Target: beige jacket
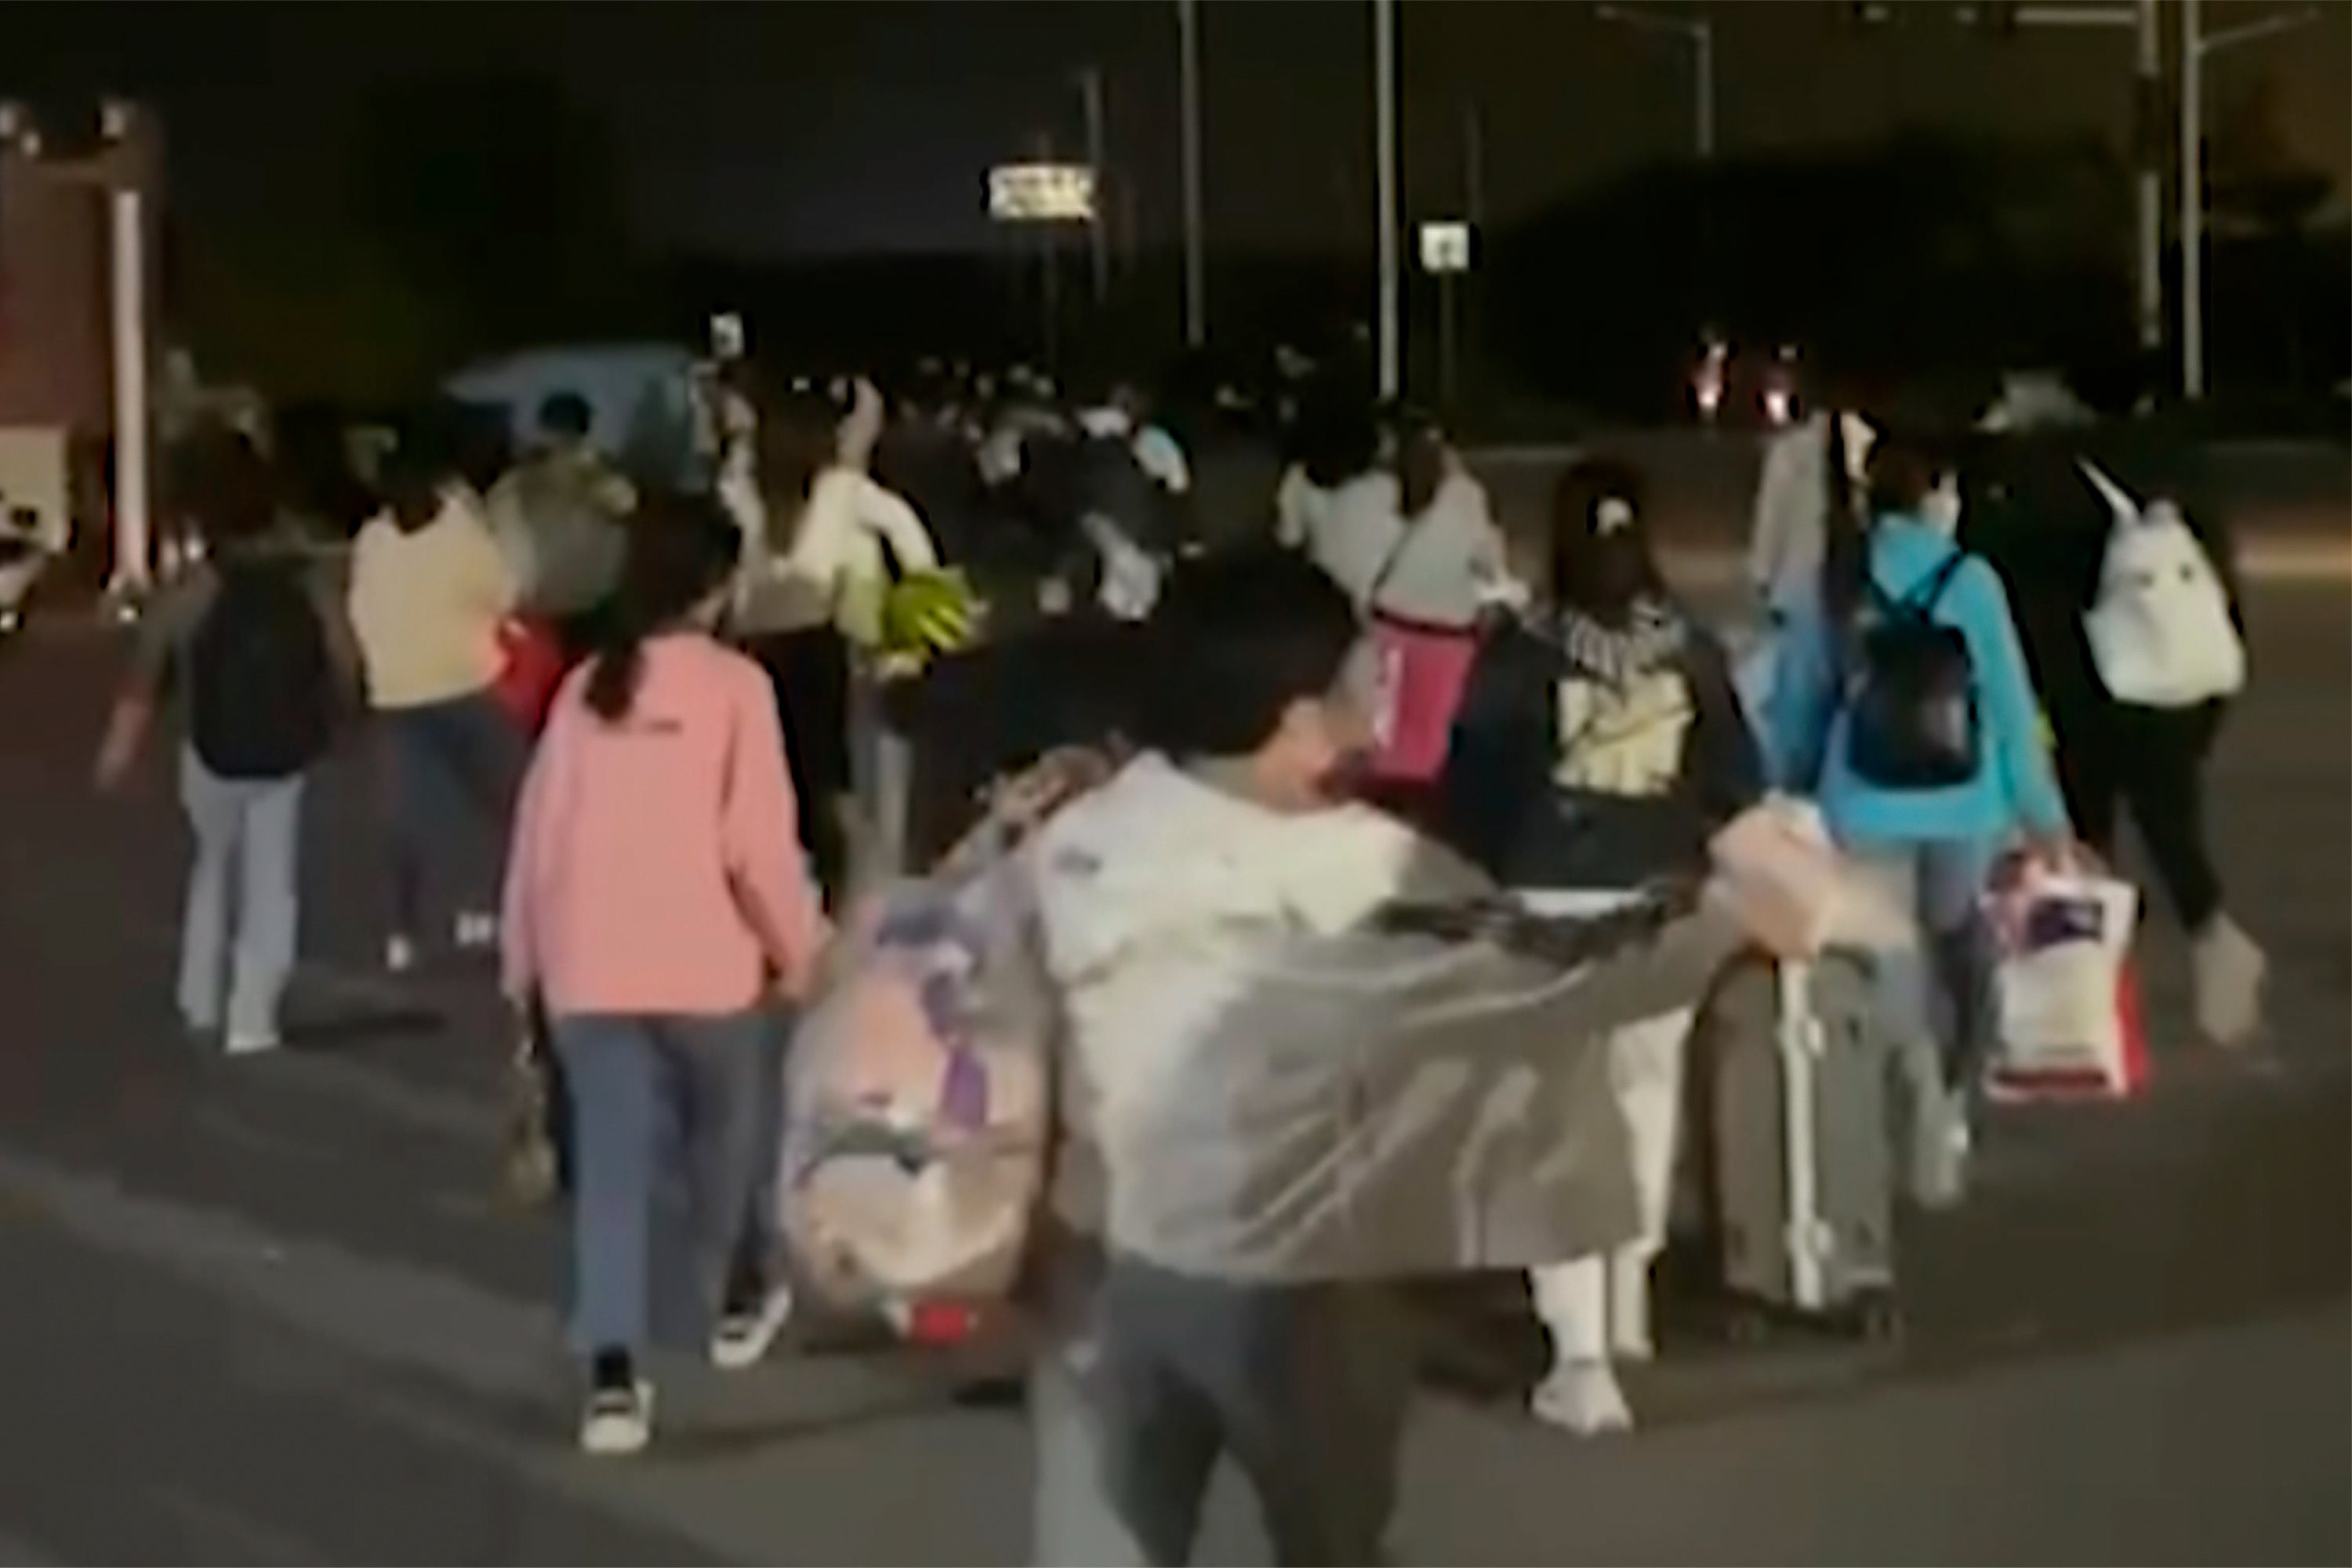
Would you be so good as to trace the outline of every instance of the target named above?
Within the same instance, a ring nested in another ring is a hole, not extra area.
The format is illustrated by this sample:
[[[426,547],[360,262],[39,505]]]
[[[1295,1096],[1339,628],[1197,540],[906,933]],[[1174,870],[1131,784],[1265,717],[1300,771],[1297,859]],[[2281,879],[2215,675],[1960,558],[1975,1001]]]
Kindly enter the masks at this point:
[[[378,710],[418,707],[484,691],[502,667],[497,630],[517,600],[513,579],[471,494],[453,488],[435,520],[414,532],[404,532],[387,513],[365,523],[353,542],[348,598],[351,621],[361,648],[371,705]]]

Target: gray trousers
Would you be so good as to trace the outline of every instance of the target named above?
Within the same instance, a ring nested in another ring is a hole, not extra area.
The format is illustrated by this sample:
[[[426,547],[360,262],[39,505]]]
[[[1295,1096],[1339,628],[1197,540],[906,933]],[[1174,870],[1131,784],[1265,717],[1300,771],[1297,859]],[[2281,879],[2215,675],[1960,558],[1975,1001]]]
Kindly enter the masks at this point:
[[[890,728],[884,719],[881,683],[868,669],[854,668],[849,683],[847,742],[851,784],[848,885],[858,894],[876,890],[914,869],[907,864],[907,833],[912,776],[912,748],[908,738]]]
[[[188,747],[182,749],[180,795],[195,841],[184,913],[177,1001],[182,1018],[193,1029],[209,1031],[226,1025],[231,1035],[251,1038],[276,1033],[278,1005],[296,960],[299,922],[299,831],[303,777],[236,781],[214,775]],[[224,979],[227,991],[226,1017],[223,1005]]]
[[[1229,1455],[1253,1489],[1278,1564],[1365,1564],[1381,1563],[1415,1363],[1401,1306],[1377,1282],[1261,1286],[1181,1276],[1133,1259],[1113,1258],[1066,1335],[1042,1358],[1032,1378],[1032,1411],[1037,1455],[1035,1561],[1048,1564],[1179,1564],[1189,1562],[1216,1461]]]

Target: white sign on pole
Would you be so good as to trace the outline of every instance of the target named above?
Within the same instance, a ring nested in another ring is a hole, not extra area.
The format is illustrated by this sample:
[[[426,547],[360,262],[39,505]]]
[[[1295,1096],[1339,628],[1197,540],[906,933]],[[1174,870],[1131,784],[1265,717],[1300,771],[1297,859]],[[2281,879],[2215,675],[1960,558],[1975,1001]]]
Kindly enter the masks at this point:
[[[998,222],[1092,222],[1096,208],[1096,171],[1088,165],[1074,163],[1031,163],[996,166],[989,172],[988,193],[990,216]]]
[[[1434,276],[1466,272],[1471,268],[1473,240],[1471,226],[1465,222],[1449,220],[1423,223],[1419,229],[1419,255],[1423,270]]]

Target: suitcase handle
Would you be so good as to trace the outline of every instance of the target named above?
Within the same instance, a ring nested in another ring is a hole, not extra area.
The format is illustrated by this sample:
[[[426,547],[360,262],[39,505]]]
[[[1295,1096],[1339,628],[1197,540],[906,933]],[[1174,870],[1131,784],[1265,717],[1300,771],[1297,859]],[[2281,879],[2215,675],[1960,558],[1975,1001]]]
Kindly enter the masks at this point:
[[[1815,1076],[1822,1042],[1811,1004],[1812,974],[1810,963],[1785,961],[1775,965],[1776,1004],[1775,1042],[1781,1066],[1788,1207],[1788,1247],[1792,1305],[1804,1311],[1820,1311],[1826,1299],[1824,1229],[1820,1217]]]

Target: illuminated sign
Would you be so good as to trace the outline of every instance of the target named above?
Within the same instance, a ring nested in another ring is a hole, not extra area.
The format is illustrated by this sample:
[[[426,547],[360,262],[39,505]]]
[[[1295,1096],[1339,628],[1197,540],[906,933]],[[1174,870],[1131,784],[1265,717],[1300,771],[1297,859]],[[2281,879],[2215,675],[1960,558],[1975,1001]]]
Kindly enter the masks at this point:
[[[1472,255],[1472,230],[1467,223],[1457,221],[1425,222],[1419,227],[1419,254],[1423,271],[1435,275],[1461,273],[1470,269]]]
[[[1085,164],[1033,163],[996,166],[988,173],[988,198],[990,216],[999,222],[1091,222],[1096,209],[1096,177],[1094,168]]]

